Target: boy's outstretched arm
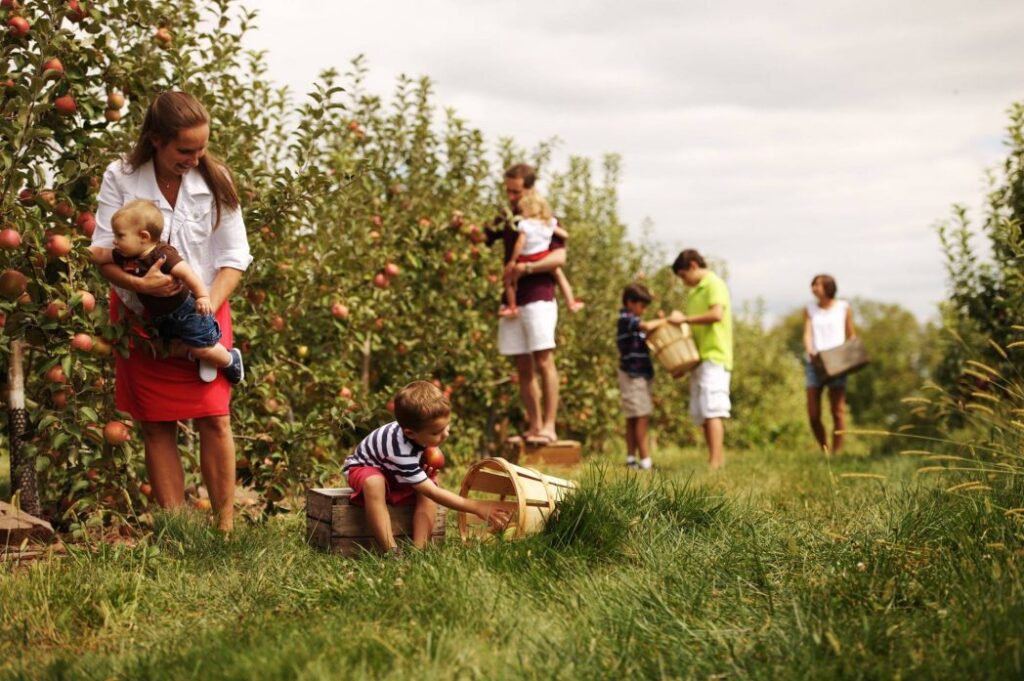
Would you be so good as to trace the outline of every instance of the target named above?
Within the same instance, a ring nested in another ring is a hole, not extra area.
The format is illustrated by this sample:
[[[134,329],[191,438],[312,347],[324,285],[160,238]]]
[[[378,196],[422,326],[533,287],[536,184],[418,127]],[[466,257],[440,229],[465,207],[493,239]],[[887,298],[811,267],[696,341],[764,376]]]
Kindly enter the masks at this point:
[[[210,299],[209,292],[206,286],[192,268],[186,262],[181,261],[171,269],[170,274],[181,281],[191,290],[196,301],[196,310],[199,314],[206,315],[214,314]]]
[[[496,502],[469,499],[462,497],[440,487],[428,479],[423,482],[413,485],[415,492],[428,498],[440,505],[459,511],[473,514],[488,522],[492,530],[497,531],[505,528],[510,519],[510,514]]]
[[[665,318],[654,319],[645,321],[641,321],[639,325],[640,329],[646,332],[652,331],[670,322]]]

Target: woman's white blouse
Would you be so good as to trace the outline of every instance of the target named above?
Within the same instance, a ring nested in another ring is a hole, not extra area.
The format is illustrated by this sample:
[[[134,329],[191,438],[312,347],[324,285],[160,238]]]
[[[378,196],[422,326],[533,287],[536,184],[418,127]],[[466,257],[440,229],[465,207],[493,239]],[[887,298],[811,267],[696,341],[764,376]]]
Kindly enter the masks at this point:
[[[196,271],[207,287],[211,286],[219,270],[225,267],[245,271],[252,261],[245,227],[240,209],[222,209],[220,225],[213,229],[217,214],[213,201],[213,195],[198,169],[194,168],[184,175],[175,206],[172,208],[157,186],[153,165],[150,161],[131,173],[127,173],[121,160],[110,163],[105,172],[99,196],[95,230],[92,240],[94,246],[113,248],[113,236],[110,223],[113,213],[132,200],[143,199],[153,201],[164,215],[164,228],[161,239],[175,247],[187,263]],[[123,302],[138,313],[143,308],[134,293],[115,287]]]
[[[846,320],[849,303],[844,300],[835,299],[829,309],[821,308],[817,303],[809,305],[806,309],[810,319],[812,335],[812,346],[815,353],[839,347],[846,342]]]

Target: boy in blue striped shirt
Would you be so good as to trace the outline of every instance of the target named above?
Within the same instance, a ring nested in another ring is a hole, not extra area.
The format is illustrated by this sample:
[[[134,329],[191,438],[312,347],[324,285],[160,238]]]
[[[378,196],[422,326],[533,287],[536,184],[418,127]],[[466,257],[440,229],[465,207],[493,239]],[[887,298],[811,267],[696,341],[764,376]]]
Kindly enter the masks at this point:
[[[652,393],[653,367],[646,343],[646,333],[666,323],[663,318],[643,322],[642,317],[653,297],[647,288],[636,282],[625,287],[622,298],[623,307],[620,311],[617,330],[617,343],[620,355],[618,377],[623,409],[626,419],[627,467],[650,471],[653,465],[649,453],[648,430],[649,419],[653,409]]]
[[[394,538],[387,505],[415,505],[413,520],[413,544],[422,549],[428,541],[435,522],[438,505],[477,515],[496,529],[503,528],[509,519],[508,514],[493,502],[467,499],[441,488],[436,484],[437,470],[428,467],[421,459],[427,447],[438,447],[449,436],[450,404],[437,387],[427,381],[415,381],[401,389],[394,399],[396,421],[377,428],[364,438],[342,465],[353,493],[349,503],[365,507],[367,520],[380,547],[387,552],[397,548]]]

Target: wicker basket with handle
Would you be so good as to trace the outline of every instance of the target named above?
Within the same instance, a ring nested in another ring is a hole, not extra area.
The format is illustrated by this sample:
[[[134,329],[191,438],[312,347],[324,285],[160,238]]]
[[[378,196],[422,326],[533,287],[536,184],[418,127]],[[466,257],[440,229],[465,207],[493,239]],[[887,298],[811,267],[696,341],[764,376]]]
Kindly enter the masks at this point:
[[[540,531],[560,500],[577,486],[574,482],[543,474],[533,469],[517,466],[500,457],[482,459],[471,466],[462,484],[460,492],[462,497],[498,502],[511,516],[504,535],[510,539],[517,539]],[[464,541],[472,537],[484,538],[492,533],[485,522],[470,514],[461,511],[458,515],[458,525],[460,536]]]
[[[678,378],[683,376],[700,363],[700,357],[688,324],[664,324],[647,334],[646,343],[651,353],[658,361],[673,377]]]

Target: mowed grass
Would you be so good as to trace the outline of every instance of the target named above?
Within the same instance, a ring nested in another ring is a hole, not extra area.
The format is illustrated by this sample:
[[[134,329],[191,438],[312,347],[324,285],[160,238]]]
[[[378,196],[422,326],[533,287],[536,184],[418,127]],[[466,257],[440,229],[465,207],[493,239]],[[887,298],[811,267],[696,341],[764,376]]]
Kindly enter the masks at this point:
[[[612,457],[578,472],[582,490],[563,505],[545,533],[520,542],[462,546],[452,536],[446,545],[397,560],[339,558],[312,551],[303,542],[304,518],[280,516],[261,526],[244,527],[224,542],[195,513],[163,518],[154,536],[137,546],[100,546],[22,568],[4,567],[0,582],[0,669],[4,678],[248,679],[425,678],[1020,678],[1024,673],[1024,546],[1020,516],[1004,510],[1022,505],[1020,485],[956,495],[914,475],[914,461],[896,457],[824,457],[814,453],[731,453],[725,472],[706,472],[701,451],[666,452],[654,475],[627,474]],[[452,488],[460,477],[452,471],[445,482]]]

